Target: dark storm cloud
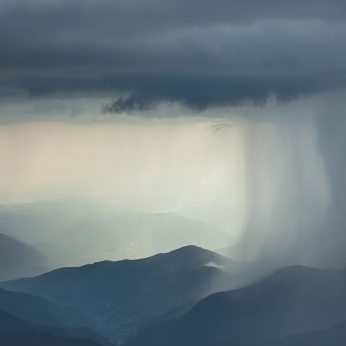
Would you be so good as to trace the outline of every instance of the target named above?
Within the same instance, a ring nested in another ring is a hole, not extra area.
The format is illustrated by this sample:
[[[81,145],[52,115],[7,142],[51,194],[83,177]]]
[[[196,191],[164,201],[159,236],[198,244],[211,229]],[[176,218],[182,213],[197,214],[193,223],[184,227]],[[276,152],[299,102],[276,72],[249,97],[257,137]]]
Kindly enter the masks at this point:
[[[309,94],[320,91],[329,87],[336,87],[336,83],[329,85],[325,81],[321,81],[314,79],[301,79],[263,78],[233,77],[229,78],[217,77],[187,77],[165,76],[161,78],[144,78],[140,80],[136,79],[133,88],[136,91],[130,92],[130,96],[121,96],[111,103],[104,105],[103,111],[113,113],[140,111],[145,111],[157,105],[160,101],[179,102],[185,106],[199,112],[211,107],[224,106],[236,106],[250,100],[255,104],[259,105],[264,104],[270,95],[276,95],[278,101],[288,102],[300,96]]]
[[[162,101],[172,102],[177,101],[190,108],[200,111],[212,106],[218,106],[237,105],[250,99],[256,104],[263,104],[270,95],[277,95],[278,101],[288,102],[302,95],[308,95],[312,93],[322,91],[328,88],[343,86],[340,81],[328,81],[316,78],[276,78],[252,77],[190,76],[186,75],[140,76],[119,75],[112,77],[98,79],[58,78],[23,78],[18,81],[18,85],[29,92],[30,96],[34,98],[48,96],[53,94],[60,95],[70,95],[77,91],[87,94],[96,93],[100,95],[108,93],[112,90],[118,93],[125,93],[125,96],[118,97],[114,102],[104,105],[103,112],[140,111],[149,109]]]
[[[107,0],[95,1],[16,1],[0,2],[0,95],[4,101],[9,97],[9,93],[37,97],[55,96],[71,97],[82,94],[114,97],[114,101],[104,106],[103,111],[115,112],[143,110],[150,109],[162,101],[178,102],[197,111],[213,106],[237,105],[245,101],[263,104],[270,95],[276,95],[280,101],[289,101],[297,97],[344,86],[346,81],[346,22],[346,4],[342,1],[234,1],[206,1],[202,0],[168,1],[153,0],[144,2],[136,0],[118,1]]]

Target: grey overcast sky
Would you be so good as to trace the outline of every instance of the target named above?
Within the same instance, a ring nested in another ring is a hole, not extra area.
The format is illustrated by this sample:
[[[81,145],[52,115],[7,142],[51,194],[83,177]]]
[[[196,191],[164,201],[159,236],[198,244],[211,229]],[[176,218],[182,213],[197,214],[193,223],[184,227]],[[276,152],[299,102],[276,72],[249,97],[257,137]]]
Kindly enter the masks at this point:
[[[238,249],[245,259],[283,257],[287,263],[296,261],[332,266],[346,265],[345,207],[346,203],[346,119],[346,2],[333,0],[84,0],[0,0],[0,200],[11,201],[11,193],[56,191],[48,196],[99,196],[105,193],[114,197],[139,194],[153,196],[161,211],[180,211],[195,210],[194,215],[206,216],[211,209],[223,214],[223,224],[240,242]]]
[[[147,0],[99,0],[46,1],[34,0],[0,0],[0,92],[1,102],[10,102],[27,97],[34,99],[41,98],[71,98],[83,95],[111,98],[103,106],[103,112],[145,111],[154,107],[160,102],[178,102],[196,111],[202,111],[209,107],[235,105],[250,101],[262,105],[270,95],[276,96],[278,100],[286,102],[304,96],[345,87],[346,81],[346,22],[346,5],[344,1],[308,0],[297,1],[217,0]]]

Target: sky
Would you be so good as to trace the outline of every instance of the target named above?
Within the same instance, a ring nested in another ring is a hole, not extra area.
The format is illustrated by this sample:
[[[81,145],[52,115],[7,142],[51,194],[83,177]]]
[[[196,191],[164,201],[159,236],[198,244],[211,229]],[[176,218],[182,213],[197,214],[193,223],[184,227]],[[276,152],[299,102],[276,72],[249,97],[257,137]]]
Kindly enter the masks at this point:
[[[345,109],[346,83],[346,3],[338,0],[291,1],[167,0],[82,0],[0,0],[0,201],[18,201],[26,194],[35,193],[32,198],[79,197],[84,196],[123,199],[127,196],[144,195],[153,202],[145,204],[150,211],[176,211],[201,218],[206,215],[234,235],[237,255],[240,259],[271,258],[336,267],[346,265],[345,245],[346,203]]]

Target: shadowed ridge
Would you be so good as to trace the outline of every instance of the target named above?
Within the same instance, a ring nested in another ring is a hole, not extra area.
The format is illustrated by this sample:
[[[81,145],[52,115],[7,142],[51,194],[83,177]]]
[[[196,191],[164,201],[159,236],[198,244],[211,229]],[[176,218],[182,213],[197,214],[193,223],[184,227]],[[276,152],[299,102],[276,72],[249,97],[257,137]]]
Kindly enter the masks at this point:
[[[340,346],[346,344],[346,321],[342,321],[336,325],[326,329],[295,335],[290,336],[283,339],[277,342],[272,343],[264,346],[297,346],[301,345],[308,346]]]
[[[0,333],[0,342],[1,346],[48,346],[46,345],[53,346],[101,346],[101,343],[89,338],[78,339],[69,337],[63,337],[59,336],[49,333],[43,333],[21,332],[9,332],[7,333]]]
[[[199,255],[204,256],[208,253],[208,254],[216,257],[217,258],[225,258],[230,259],[225,256],[221,255],[213,251],[202,248],[198,246],[192,245],[188,245],[171,251],[166,253],[166,255],[174,256],[179,255],[179,256],[194,257]],[[162,254],[158,254],[150,257],[154,257],[157,256]],[[238,263],[236,261],[232,260],[234,263]]]
[[[0,283],[0,287],[14,291],[24,292],[40,296],[57,304],[73,306],[99,321],[103,332],[113,340],[124,340],[129,334],[139,330],[150,321],[157,321],[171,311],[176,311],[170,316],[183,313],[197,301],[211,293],[227,288],[232,284],[233,274],[239,270],[238,263],[211,251],[194,246],[187,246],[170,252],[136,260],[106,261],[80,267],[58,269],[34,278],[22,279]]]
[[[91,338],[99,342],[105,346],[112,346],[112,344],[104,337],[100,335],[87,328],[60,328],[54,327],[44,326],[37,324],[32,323],[23,319],[16,317],[11,314],[4,311],[0,309],[0,333],[17,332],[45,333],[49,333],[54,335],[71,338],[82,338],[80,339]]]
[[[287,335],[307,332],[313,330],[325,328],[346,319],[346,270],[323,270],[301,266],[292,266],[280,269],[261,281],[246,287],[226,292],[214,293],[197,303],[190,311],[180,318],[146,329],[127,342],[125,346],[167,346],[182,345],[191,346],[206,343],[216,343],[228,340],[234,344],[241,344],[263,342],[282,338]]]
[[[206,265],[210,262],[214,261],[221,264],[225,264],[229,269],[234,269],[237,265],[239,263],[226,257],[209,250],[204,249],[200,247],[192,245],[188,245],[178,249],[171,251],[167,253],[162,253],[146,258],[145,260],[157,261],[163,264],[166,263],[173,263],[183,265],[184,263],[191,266],[197,266]],[[208,261],[204,263],[203,261]]]
[[[242,346],[341,346],[345,344],[346,336],[346,321],[343,321],[329,328],[306,333],[298,334],[289,336],[278,341],[273,341],[275,342],[248,345],[242,344],[235,344],[228,340],[223,342],[213,343],[204,343],[195,346]]]
[[[0,309],[1,309],[15,316],[29,321],[33,323],[50,326],[61,327],[88,327],[94,330],[96,329],[96,324],[89,316],[74,308],[65,306],[61,306],[54,304],[43,298],[25,293],[7,291],[0,288]]]
[[[59,268],[32,278],[16,279],[0,283],[0,287],[6,288],[10,290],[19,291],[24,290],[29,284],[34,283],[44,278],[49,280],[67,275],[89,273],[104,269],[116,269],[123,265],[130,267],[141,266],[155,262],[164,266],[173,263],[176,267],[181,266],[181,269],[187,272],[191,270],[207,264],[214,260],[221,263],[221,265],[226,264],[229,269],[233,268],[239,263],[217,253],[193,245],[189,245],[166,253],[160,253],[146,258],[130,260],[127,259],[118,261],[103,261],[92,264],[88,264],[78,267],[73,267]]]

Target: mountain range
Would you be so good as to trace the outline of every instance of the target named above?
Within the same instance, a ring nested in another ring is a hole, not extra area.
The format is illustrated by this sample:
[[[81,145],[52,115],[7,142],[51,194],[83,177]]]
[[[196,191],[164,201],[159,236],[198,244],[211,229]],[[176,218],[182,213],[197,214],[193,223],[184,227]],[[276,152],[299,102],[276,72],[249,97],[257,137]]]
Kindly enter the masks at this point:
[[[346,321],[343,321],[329,328],[312,332],[295,335],[290,336],[276,342],[269,344],[265,346],[297,346],[301,345],[308,346],[341,346],[346,344]]]
[[[137,260],[104,261],[80,267],[60,268],[32,278],[23,278],[0,283],[0,309],[25,320],[52,328],[87,330],[103,334],[113,342],[127,346],[267,346],[317,346],[342,345],[339,340],[344,340],[346,315],[346,270],[333,270],[310,268],[298,265],[286,267],[267,273],[255,263],[239,263],[211,251],[194,246],[187,246],[176,250]]]
[[[58,269],[37,277],[4,282],[0,284],[4,289],[38,295],[56,304],[72,306],[86,313],[97,322],[99,330],[113,340],[120,340],[153,323],[177,317],[186,312],[201,299],[214,292],[230,288],[249,279],[249,275],[244,275],[242,266],[238,263],[215,253],[195,246],[188,246],[171,252],[137,260],[105,261],[80,267]]]
[[[152,214],[136,212],[119,212],[113,213],[96,213],[92,215],[85,216],[83,221],[77,221],[68,227],[52,235],[45,244],[36,244],[37,249],[48,255],[56,254],[55,261],[66,258],[67,249],[72,256],[80,259],[73,265],[80,265],[105,260],[137,259],[147,257],[162,252],[167,252],[191,244],[205,248],[212,249],[229,242],[229,235],[216,226],[199,221],[190,219],[171,213]],[[60,257],[58,251],[59,247],[62,252]],[[55,245],[55,250],[51,248]]]
[[[173,320],[161,323],[142,331],[131,340],[126,343],[127,346],[147,345],[156,346],[186,345],[190,346],[202,344],[228,342],[232,345],[245,344],[254,344],[277,340],[286,336],[326,328],[346,319],[346,270],[323,270],[298,266],[291,266],[277,271],[260,281],[248,286],[226,292],[221,292],[210,295],[198,303],[186,314]]]
[[[230,235],[215,225],[177,215],[173,213],[151,213],[129,210],[122,210],[121,206],[111,203],[91,201],[84,199],[61,199],[63,200],[7,205],[0,205],[0,232],[36,248],[50,259],[54,268],[70,266],[79,266],[105,260],[138,259],[173,250],[188,245],[194,245],[209,249],[218,248],[230,242]]]
[[[315,331],[292,335],[279,340],[278,341],[262,343],[242,344],[235,343],[231,340],[227,340],[223,342],[211,343],[205,344],[207,343],[200,344],[197,346],[342,346],[346,344],[346,321],[342,321],[336,325],[325,329]]]
[[[61,342],[59,346],[63,346],[65,341],[72,339],[79,339],[76,343],[84,346],[91,345],[113,346],[107,339],[87,328],[61,328],[45,326],[32,323],[14,316],[0,309],[0,342],[2,337],[6,343],[12,340],[12,345],[20,339],[20,333],[27,332],[29,339],[37,339],[39,344],[42,340],[42,336],[40,337],[42,333],[46,334],[46,339],[54,341],[55,340],[54,336],[58,336]],[[83,343],[83,339],[90,339],[98,342],[91,341]]]
[[[26,276],[32,276],[41,274],[41,273],[49,271],[48,267],[53,264],[49,258],[33,247],[13,238],[1,233],[0,234],[0,281]]]
[[[38,324],[56,327],[67,328],[72,328],[87,327],[96,330],[96,323],[88,316],[75,308],[67,306],[60,306],[49,301],[41,297],[25,293],[15,292],[0,289],[0,309],[5,311],[19,318]]]

